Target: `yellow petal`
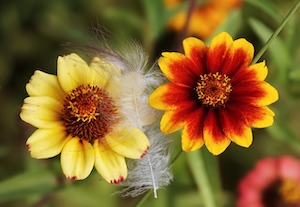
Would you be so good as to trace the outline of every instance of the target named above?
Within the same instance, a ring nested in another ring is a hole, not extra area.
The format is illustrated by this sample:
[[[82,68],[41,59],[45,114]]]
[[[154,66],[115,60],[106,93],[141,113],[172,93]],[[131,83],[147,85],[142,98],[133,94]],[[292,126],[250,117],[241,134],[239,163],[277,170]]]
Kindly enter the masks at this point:
[[[105,87],[110,77],[110,75],[108,71],[107,70],[107,63],[106,63],[99,58],[98,57],[94,57],[90,65],[90,69],[92,70],[92,84],[95,85],[96,85],[101,88]]]
[[[197,50],[197,52],[201,50],[206,50],[207,48],[207,47],[204,42],[197,38],[193,37],[189,37],[183,40],[183,45],[184,51],[186,56],[192,60],[194,56],[193,55],[194,50]],[[200,56],[199,58],[201,58]]]
[[[225,129],[224,132],[229,139],[234,142],[238,145],[244,147],[248,147],[252,144],[253,138],[252,131],[250,127],[245,126],[243,132],[243,134],[239,135],[237,135],[233,133],[227,132]]]
[[[173,116],[175,112],[173,111],[166,111],[162,117],[160,124],[160,129],[163,133],[168,134],[172,133],[182,128],[184,124],[184,120],[178,119],[174,119]]]
[[[100,87],[105,87],[105,89],[112,97],[116,97],[119,98],[120,92],[120,80],[121,70],[118,68],[113,64],[104,59],[101,59],[97,57],[95,57],[92,61],[90,67],[92,69],[93,73],[93,84],[94,84]]]
[[[265,90],[266,94],[263,98],[257,100],[257,105],[260,106],[264,106],[268,105],[277,101],[279,97],[278,92],[275,88],[268,83],[266,82],[261,82],[263,83],[259,86],[261,87]]]
[[[48,96],[53,98],[59,101],[63,100],[65,96],[65,93],[61,87],[58,80],[57,76],[45,73],[41,71],[37,70],[36,70],[34,74],[31,78],[29,82],[26,86],[26,89],[30,97],[31,96]]]
[[[99,174],[108,182],[114,184],[118,183],[126,179],[127,175],[127,168],[126,164],[125,159],[124,157],[114,152],[107,144],[103,139],[100,143],[98,140],[94,142],[95,158],[95,167]]]
[[[91,71],[86,62],[80,57],[76,54],[72,53],[72,54],[66,56],[60,57],[58,57],[57,64],[57,74],[60,84],[66,93],[68,93],[79,86],[84,84],[88,84],[91,83],[92,76]]]
[[[212,154],[217,155],[221,154],[229,145],[231,141],[227,138],[225,134],[224,134],[219,121],[219,118],[214,110],[214,109],[210,110],[209,110],[204,123],[203,136],[205,144],[207,148]]]
[[[221,32],[221,33],[213,38],[210,45],[209,50],[209,51],[213,51],[221,45],[227,46],[225,47],[228,49],[229,49],[233,42],[233,40],[231,36],[227,33],[225,32]]]
[[[203,129],[205,117],[205,110],[201,109],[199,109],[194,111],[187,116],[186,122],[182,132],[182,147],[183,151],[188,152],[196,150],[203,146],[204,142],[203,135]]]
[[[275,115],[273,111],[267,107],[260,107],[262,112],[260,112],[261,119],[260,117],[260,119],[256,119],[255,121],[251,123],[251,127],[258,128],[263,128],[271,126],[274,122],[274,117]]]
[[[24,101],[24,105],[22,106],[22,110],[20,114],[21,119],[26,122],[38,128],[42,128],[47,129],[51,128],[55,126],[61,122],[61,117],[60,113],[61,113],[63,107],[61,103],[54,99],[49,97],[27,97]]]
[[[196,69],[197,66],[188,58],[183,54],[176,52],[162,52],[162,57],[158,60],[158,64],[161,70],[169,80],[177,84],[181,85],[190,86],[194,86],[197,82],[199,74]]]
[[[188,152],[194,151],[202,147],[204,143],[203,137],[202,135],[198,137],[191,137],[192,134],[187,130],[189,130],[188,126],[186,126],[183,128],[182,135],[182,147],[183,151]]]
[[[61,163],[62,169],[67,179],[76,180],[81,180],[86,178],[91,172],[93,168],[95,159],[94,150],[91,144],[87,141],[83,139],[75,138],[71,138],[65,145],[63,148],[61,155]]]
[[[268,73],[268,69],[266,65],[265,66],[265,61],[255,64],[254,64],[250,66],[249,65],[249,69],[255,71],[257,80],[263,81],[263,79],[264,81]]]
[[[253,138],[251,129],[248,125],[247,121],[243,115],[239,112],[238,112],[234,106],[229,105],[224,109],[222,109],[218,111],[218,120],[222,129],[222,131],[228,139],[243,147],[249,147],[252,143]]]
[[[51,129],[37,129],[28,139],[26,143],[29,148],[28,150],[33,158],[41,159],[46,158],[50,158],[55,156],[61,153],[63,147],[68,140],[67,135],[63,127],[59,126],[56,127]]]
[[[246,54],[243,55],[243,57],[246,58],[242,61],[249,64],[247,64],[248,66],[251,62],[253,58],[254,54],[254,48],[252,44],[245,39],[244,38],[240,38],[238,39],[233,41],[233,42],[232,46],[231,51],[234,56],[235,53],[239,53],[241,51]]]
[[[113,150],[119,154],[129,158],[136,159],[143,157],[150,146],[149,140],[143,132],[137,128],[131,127],[124,127],[124,128],[106,137],[106,140],[109,145],[112,149]]]

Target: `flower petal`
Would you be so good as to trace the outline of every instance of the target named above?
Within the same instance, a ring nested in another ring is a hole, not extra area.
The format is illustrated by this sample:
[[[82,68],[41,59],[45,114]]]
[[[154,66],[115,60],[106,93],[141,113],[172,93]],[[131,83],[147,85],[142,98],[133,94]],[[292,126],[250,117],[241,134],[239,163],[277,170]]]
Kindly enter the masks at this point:
[[[192,73],[194,72],[194,68],[196,68],[195,64],[183,54],[175,52],[165,52],[161,54],[164,57],[162,57],[158,60],[158,64],[160,68],[167,78],[171,81],[175,83],[182,84],[188,86],[195,86],[197,82],[199,74]]]
[[[99,58],[98,57],[94,57],[90,65],[90,68],[92,72],[92,78],[91,83],[92,85],[96,85],[101,88],[105,87],[110,77],[109,71],[107,71],[110,67],[109,65]]]
[[[26,143],[26,144],[29,148],[28,150],[33,158],[41,159],[46,158],[50,158],[55,156],[61,153],[63,147],[68,140],[67,135],[63,127],[59,126],[58,126],[51,129],[37,129],[28,139]]]
[[[246,67],[238,71],[231,79],[231,83],[232,85],[236,85],[240,83],[245,82],[245,78],[246,76],[246,81],[262,81],[266,78],[268,71],[267,67],[265,64],[265,62],[262,62]]]
[[[118,183],[123,180],[126,179],[127,175],[127,168],[126,164],[125,159],[124,157],[116,153],[109,147],[107,143],[103,139],[100,143],[98,140],[94,142],[95,158],[95,167],[98,172],[107,182],[112,183]]]
[[[223,131],[227,138],[234,142],[238,145],[245,147],[249,147],[252,143],[253,137],[251,128],[247,125],[245,120],[243,116],[237,111],[229,105],[224,109],[219,110],[219,115],[221,124]]]
[[[215,109],[209,109],[208,113],[204,122],[203,136],[205,144],[207,148],[212,154],[217,155],[221,154],[229,145],[231,141],[229,140],[223,132],[217,112]]]
[[[203,146],[204,142],[203,137],[203,129],[205,117],[205,113],[203,109],[201,108],[197,110],[190,114],[186,120],[186,124],[183,129],[182,134],[182,147],[183,151],[188,152],[196,150]]]
[[[61,155],[61,163],[62,169],[67,179],[76,180],[81,180],[86,178],[91,172],[93,168],[95,160],[94,150],[91,144],[87,141],[83,139],[75,138],[71,138],[65,145],[63,148]]]
[[[260,81],[266,80],[264,79],[266,78],[268,73],[268,69],[266,65],[265,66],[265,61],[259,63],[255,64],[254,64],[248,67],[250,71],[251,70],[254,71],[256,74],[256,79]]]
[[[280,179],[285,180],[293,180],[297,182],[300,182],[300,177],[299,173],[300,169],[300,164],[298,160],[290,156],[280,156],[282,157],[278,157],[277,163],[278,171],[278,175]]]
[[[233,101],[242,102],[252,105],[257,106],[265,106],[270,104],[278,100],[278,94],[277,90],[268,83],[263,81],[245,81],[233,86],[233,89],[230,95]]]
[[[234,40],[232,44],[232,46],[228,52],[227,57],[225,60],[223,67],[221,71],[229,76],[231,76],[241,69],[247,67],[251,62],[253,58],[254,52],[254,48],[252,44],[245,39],[243,38],[239,38],[241,39]]]
[[[45,73],[41,71],[37,70],[36,70],[31,78],[29,82],[26,86],[26,92],[27,90],[29,96],[48,96],[60,101],[64,100],[65,94],[59,83],[57,76]]]
[[[170,134],[180,129],[184,126],[184,123],[185,121],[183,117],[177,116],[178,115],[177,111],[166,111],[163,115],[160,124],[160,129],[163,133],[168,134]]]
[[[60,84],[66,93],[70,92],[71,91],[81,85],[90,83],[92,78],[91,75],[91,71],[86,62],[80,57],[77,54],[73,53],[72,54],[62,57],[58,57],[57,64],[57,74]]]
[[[63,107],[61,103],[54,99],[49,97],[28,97],[24,99],[24,105],[22,106],[22,110],[20,114],[21,119],[26,122],[38,128],[42,128],[46,129],[53,128],[53,126],[56,126],[60,123],[61,119],[60,113]]]
[[[129,158],[136,159],[143,157],[150,146],[149,140],[143,132],[137,128],[132,127],[128,126],[130,127],[124,127],[124,128],[120,130],[115,132],[109,136],[106,137],[106,140],[110,147],[117,153],[124,156]]]
[[[195,74],[204,74],[206,71],[206,57],[207,47],[204,42],[194,37],[190,37],[185,39],[184,38],[183,45],[184,51],[186,56],[194,63],[195,67],[191,68],[191,70],[193,70]]]
[[[233,107],[242,114],[245,119],[248,126],[256,128],[264,128],[272,125],[274,121],[274,112],[267,107],[263,106],[258,107],[247,104],[247,103],[242,102],[240,103],[235,103],[234,102]]]
[[[194,90],[192,88],[184,87],[175,84],[169,83],[170,84],[165,84],[160,86],[150,95],[149,100],[149,104],[154,108],[160,110],[173,110],[182,106],[179,105],[186,105],[186,102],[195,102]]]
[[[223,32],[214,38],[208,51],[208,69],[212,72],[221,72],[229,76],[233,76],[238,70],[248,66],[251,62],[253,58],[254,52],[254,48],[252,44],[243,38],[238,39],[233,41],[231,37],[228,33]]]
[[[210,46],[207,53],[207,69],[210,70],[206,72],[212,72],[212,73],[216,72],[220,72],[227,57],[226,55],[230,49],[231,45],[232,47],[233,40],[229,34],[225,32],[222,32],[214,38],[213,39],[211,42]]]

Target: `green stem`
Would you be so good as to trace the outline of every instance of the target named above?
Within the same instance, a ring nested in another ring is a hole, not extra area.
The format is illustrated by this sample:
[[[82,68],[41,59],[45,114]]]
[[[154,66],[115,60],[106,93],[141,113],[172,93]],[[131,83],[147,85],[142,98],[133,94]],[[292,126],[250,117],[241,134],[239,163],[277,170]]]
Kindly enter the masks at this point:
[[[193,176],[202,196],[203,202],[205,207],[219,207],[217,204],[215,195],[219,192],[214,192],[213,187],[211,182],[211,178],[210,178],[208,173],[206,164],[208,165],[209,163],[205,163],[203,148],[199,151],[187,153],[187,157]]]
[[[300,0],[297,1],[297,2],[292,8],[287,15],[283,20],[279,26],[271,36],[264,46],[262,48],[257,54],[254,58],[252,62],[252,64],[255,64],[262,56],[268,48],[269,46],[272,42],[278,35],[282,30],[292,16],[296,11],[300,5]]]

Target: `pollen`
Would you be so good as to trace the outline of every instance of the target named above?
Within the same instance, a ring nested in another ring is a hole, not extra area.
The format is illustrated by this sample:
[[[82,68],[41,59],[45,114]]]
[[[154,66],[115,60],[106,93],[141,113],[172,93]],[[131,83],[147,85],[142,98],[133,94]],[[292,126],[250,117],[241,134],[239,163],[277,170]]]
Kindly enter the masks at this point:
[[[195,89],[197,93],[198,97],[198,98],[202,103],[202,104],[210,107],[214,107],[225,106],[225,104],[228,100],[230,94],[232,90],[232,87],[230,82],[231,80],[227,75],[216,72],[217,73],[212,73],[201,75],[197,83],[197,85]]]
[[[112,130],[113,125],[118,121],[118,115],[117,108],[113,100],[104,89],[102,89],[96,86],[85,85],[81,85],[69,93],[66,97],[64,101],[64,107],[62,113],[62,120],[66,128],[67,133],[73,137],[77,137],[81,139],[84,139],[92,143],[97,139],[101,139]]]

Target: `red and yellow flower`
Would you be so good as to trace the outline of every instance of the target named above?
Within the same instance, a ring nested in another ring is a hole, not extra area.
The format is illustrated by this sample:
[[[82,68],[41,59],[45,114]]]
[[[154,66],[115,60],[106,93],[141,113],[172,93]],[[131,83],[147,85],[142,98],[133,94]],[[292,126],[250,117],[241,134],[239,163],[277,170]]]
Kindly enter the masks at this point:
[[[121,85],[124,77],[121,71],[114,65],[102,59],[95,57],[89,66],[81,57],[73,53],[69,55],[58,58],[57,65],[57,76],[45,73],[41,71],[36,71],[29,82],[26,86],[29,97],[25,98],[20,116],[22,120],[30,124],[38,129],[28,138],[27,143],[31,156],[39,159],[50,158],[55,156],[61,154],[61,163],[62,169],[67,178],[72,180],[85,179],[91,172],[94,166],[104,179],[111,183],[117,183],[124,180],[127,176],[127,169],[125,158],[138,159],[144,155],[150,144],[145,134],[132,121],[128,121],[131,117],[126,116],[128,109],[127,102],[119,100],[125,92],[131,94]]]
[[[171,82],[160,86],[150,95],[149,100],[150,105],[156,109],[165,111],[161,120],[160,127],[162,132],[169,134],[183,128],[182,135],[182,149],[187,152],[198,149],[205,144],[209,151],[213,154],[217,155],[223,152],[229,145],[232,141],[241,146],[248,147],[252,144],[252,132],[251,127],[260,128],[271,126],[273,122],[274,113],[267,106],[278,99],[278,93],[271,85],[264,81],[267,75],[267,68],[264,61],[250,66],[254,53],[254,49],[251,43],[242,38],[233,41],[230,35],[224,32],[214,38],[208,48],[200,39],[192,37],[186,38],[183,42],[184,54],[176,52],[163,52],[161,57],[158,62],[159,67],[164,74]]]
[[[288,156],[282,156],[274,158],[271,157],[262,159],[257,162],[255,166],[240,182],[238,188],[238,192],[237,207],[296,207],[300,206],[300,161],[292,157]]]
[[[187,30],[189,35],[195,35],[201,38],[208,38],[222,23],[227,17],[230,11],[240,6],[243,0],[208,0],[193,9],[189,21]],[[186,23],[187,17],[188,15],[186,11],[180,11],[170,19],[169,27],[177,31],[181,31],[184,27]],[[165,4],[167,8],[171,8],[177,6],[183,0],[165,0]]]

